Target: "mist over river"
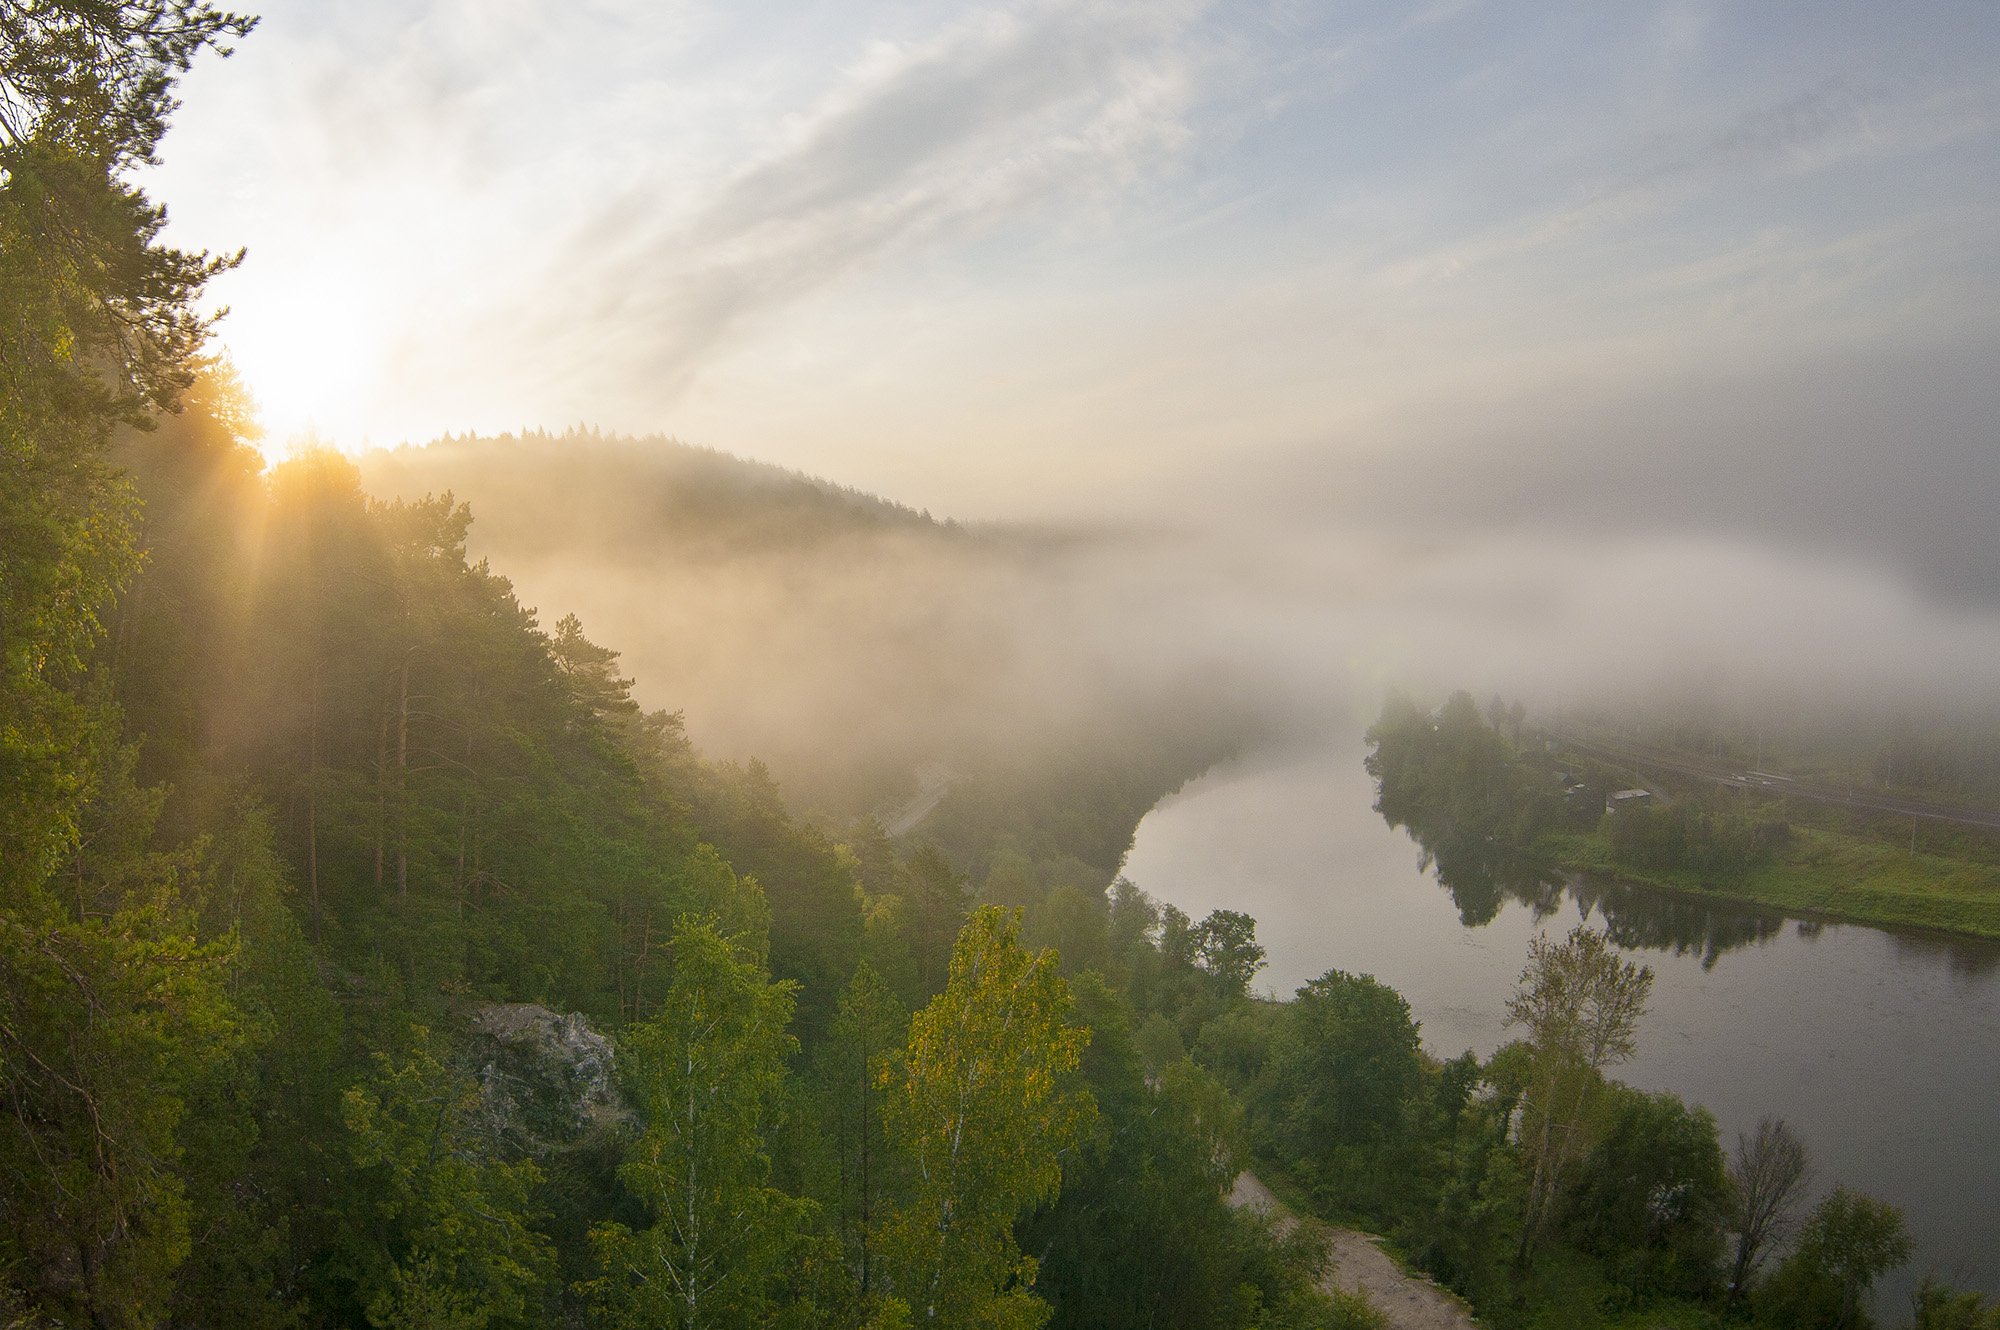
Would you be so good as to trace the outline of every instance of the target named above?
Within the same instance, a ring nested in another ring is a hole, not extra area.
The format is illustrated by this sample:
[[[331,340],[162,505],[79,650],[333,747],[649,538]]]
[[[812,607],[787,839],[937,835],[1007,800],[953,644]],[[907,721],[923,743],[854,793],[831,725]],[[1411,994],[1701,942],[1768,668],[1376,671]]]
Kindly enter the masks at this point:
[[[1408,998],[1429,1052],[1447,1058],[1470,1048],[1484,1057],[1509,1039],[1503,1012],[1536,932],[1565,933],[1580,917],[1602,927],[1657,976],[1636,1059],[1611,1073],[1639,1089],[1672,1091],[1716,1115],[1726,1151],[1766,1113],[1787,1118],[1813,1152],[1817,1190],[1839,1182],[1902,1206],[1916,1247],[1912,1262],[1878,1286],[1878,1308],[1887,1325],[1908,1323],[1907,1293],[1926,1270],[1959,1287],[2000,1295],[2000,944],[1810,921],[1623,886],[1575,887],[1500,870],[1506,888],[1446,890],[1416,842],[1377,815],[1357,733],[1348,743],[1264,753],[1211,773],[1154,809],[1141,823],[1124,872],[1148,892],[1198,917],[1219,906],[1252,913],[1270,960],[1255,986],[1281,996],[1331,968],[1375,975]]]

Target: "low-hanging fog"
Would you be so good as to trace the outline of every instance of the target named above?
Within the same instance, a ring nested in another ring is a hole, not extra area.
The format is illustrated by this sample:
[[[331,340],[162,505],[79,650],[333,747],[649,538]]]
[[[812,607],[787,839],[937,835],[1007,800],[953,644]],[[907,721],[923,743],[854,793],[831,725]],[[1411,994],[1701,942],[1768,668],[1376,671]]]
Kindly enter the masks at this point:
[[[1573,532],[1478,510],[1476,489],[1444,480],[1430,514],[1419,499],[1396,509],[1244,524],[1239,514],[1191,513],[1178,525],[952,524],[663,439],[617,440],[584,435],[450,441],[362,457],[365,481],[383,495],[453,491],[476,512],[473,542],[550,621],[574,610],[594,637],[620,650],[646,704],[683,710],[696,742],[723,757],[762,757],[806,799],[840,809],[898,792],[914,766],[1033,754],[1060,737],[1115,741],[1132,727],[1220,726],[1239,744],[1318,739],[1331,727],[1349,742],[1388,686],[1505,692],[1547,715],[1566,704],[1691,709],[1718,720],[1754,710],[1760,724],[1853,729],[1897,720],[1935,725],[1993,713],[2000,621],[1985,604],[1944,593],[1891,562],[1692,523],[1613,533],[1579,519]]]

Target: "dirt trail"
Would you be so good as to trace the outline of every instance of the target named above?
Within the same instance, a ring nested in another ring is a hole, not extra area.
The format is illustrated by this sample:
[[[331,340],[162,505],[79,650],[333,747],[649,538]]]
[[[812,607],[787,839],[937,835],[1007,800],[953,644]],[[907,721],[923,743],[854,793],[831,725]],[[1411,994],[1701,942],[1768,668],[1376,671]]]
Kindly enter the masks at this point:
[[[1392,1330],[1479,1330],[1478,1324],[1459,1300],[1426,1279],[1404,1273],[1370,1236],[1353,1229],[1326,1227],[1331,1264],[1322,1287],[1363,1295],[1384,1317]],[[1282,1225],[1294,1222],[1292,1214],[1255,1175],[1245,1171],[1237,1177],[1229,1201],[1232,1206],[1253,1208],[1276,1217]]]

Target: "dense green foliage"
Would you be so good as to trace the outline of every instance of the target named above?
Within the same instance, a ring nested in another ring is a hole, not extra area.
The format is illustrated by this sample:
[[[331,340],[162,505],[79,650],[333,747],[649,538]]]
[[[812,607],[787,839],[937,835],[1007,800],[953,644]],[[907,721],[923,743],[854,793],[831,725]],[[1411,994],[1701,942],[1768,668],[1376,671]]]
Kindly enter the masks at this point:
[[[805,1215],[799,1203],[768,1184],[771,1165],[763,1140],[781,1090],[791,1041],[784,1031],[792,1008],[789,986],[772,982],[763,971],[759,930],[731,939],[708,917],[686,919],[675,929],[672,949],[673,976],[653,1017],[627,1028],[620,1043],[622,1076],[645,1128],[619,1172],[629,1192],[645,1205],[654,1222],[638,1232],[612,1220],[592,1232],[605,1275],[590,1288],[608,1326],[759,1326],[772,1317],[772,1295]]]
[[[1893,1206],[1838,1186],[1814,1210],[1801,1229],[1794,1252],[1757,1291],[1754,1300],[1760,1316],[1772,1323],[1843,1330],[1870,1324],[1866,1298],[1876,1278],[1906,1261],[1911,1251],[1901,1213]]]

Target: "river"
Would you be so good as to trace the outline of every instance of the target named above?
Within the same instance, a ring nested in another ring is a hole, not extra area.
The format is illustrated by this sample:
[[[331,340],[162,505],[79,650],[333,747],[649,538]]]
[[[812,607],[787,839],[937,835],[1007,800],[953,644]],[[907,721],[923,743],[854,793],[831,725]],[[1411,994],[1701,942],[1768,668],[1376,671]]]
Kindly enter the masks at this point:
[[[1255,986],[1281,996],[1330,968],[1374,975],[1406,996],[1434,1055],[1488,1054],[1510,1037],[1502,1011],[1536,932],[1565,933],[1580,918],[1610,928],[1625,950],[1657,975],[1636,1058],[1612,1074],[1644,1090],[1671,1090],[1715,1114],[1727,1149],[1764,1114],[1785,1117],[1813,1151],[1818,1188],[1839,1182],[1902,1206],[1915,1244],[1915,1259],[1878,1288],[1879,1315],[1888,1325],[1908,1324],[1907,1294],[1927,1269],[1956,1286],[2000,1295],[2000,944],[1812,921],[1628,887],[1570,890],[1514,866],[1446,864],[1457,891],[1441,886],[1433,858],[1378,816],[1357,745],[1261,756],[1209,774],[1152,810],[1140,825],[1124,872],[1152,895],[1198,917],[1219,906],[1252,913],[1270,957]]]

